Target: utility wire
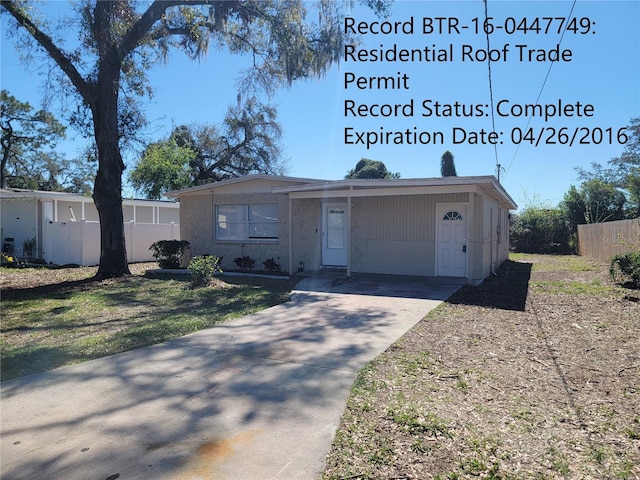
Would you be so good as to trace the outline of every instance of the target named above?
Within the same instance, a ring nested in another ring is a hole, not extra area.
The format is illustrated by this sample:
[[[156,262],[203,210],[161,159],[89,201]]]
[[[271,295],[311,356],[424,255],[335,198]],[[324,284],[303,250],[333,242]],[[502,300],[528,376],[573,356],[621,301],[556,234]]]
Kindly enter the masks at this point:
[[[490,97],[491,114],[492,126],[492,131],[495,132],[496,131],[495,124],[494,102],[493,95],[492,78],[491,61],[489,53],[490,51],[490,42],[488,30],[486,27],[488,22],[488,1],[484,0],[484,4],[485,18],[484,28],[486,36],[486,40],[488,56],[487,58],[488,70],[489,89]],[[497,146],[494,142],[494,151],[496,163],[497,177],[499,183],[500,180],[500,164],[498,160]]]
[[[535,102],[536,105],[539,101],[548,79],[550,75],[551,70],[555,62],[550,62],[550,64],[547,72],[539,92]],[[572,6],[569,14],[568,19],[562,32],[558,45],[559,47],[562,43],[562,40],[570,22],[577,0],[573,0]],[[505,172],[505,176],[508,173],[519,151],[521,143],[518,143],[516,150]],[[526,125],[524,129],[526,131],[530,124],[531,120],[533,116],[533,110],[529,117]]]

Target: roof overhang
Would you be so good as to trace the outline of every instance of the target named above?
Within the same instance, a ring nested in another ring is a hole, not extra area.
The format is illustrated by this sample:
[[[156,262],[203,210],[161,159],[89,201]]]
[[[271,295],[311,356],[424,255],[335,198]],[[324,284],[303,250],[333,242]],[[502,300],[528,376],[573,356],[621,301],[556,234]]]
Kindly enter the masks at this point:
[[[496,199],[507,208],[511,210],[517,209],[517,205],[500,184],[494,176],[475,176],[473,177],[454,177],[410,179],[354,179],[316,182],[311,184],[277,187],[273,188],[273,193],[287,193],[292,199],[311,198],[361,197],[403,195],[451,193],[478,193],[488,195]]]
[[[94,203],[93,197],[77,194],[64,192],[55,192],[34,190],[10,188],[4,188],[0,190],[0,198],[9,200],[30,199],[48,201],[79,202],[77,203]],[[179,204],[173,200],[126,199],[121,202],[125,205],[146,206],[155,207],[159,206],[171,208],[179,208]]]
[[[282,176],[262,174],[252,174],[246,176],[234,178],[178,190],[169,191],[164,194],[167,197],[178,198],[184,195],[199,194],[208,193],[212,190],[222,187],[245,182],[257,180],[274,180],[296,184],[314,184],[320,182],[324,182],[323,180],[304,178]]]

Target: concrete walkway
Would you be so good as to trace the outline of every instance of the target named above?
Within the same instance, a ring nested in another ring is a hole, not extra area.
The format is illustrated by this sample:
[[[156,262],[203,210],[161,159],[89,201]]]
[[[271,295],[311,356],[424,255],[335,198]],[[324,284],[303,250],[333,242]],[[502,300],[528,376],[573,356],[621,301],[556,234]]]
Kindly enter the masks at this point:
[[[366,276],[347,282],[332,273],[303,279],[289,302],[170,342],[2,383],[0,448],[1,478],[5,480],[44,478],[52,480],[179,479],[319,479],[356,373],[459,287],[460,283],[413,278]]]

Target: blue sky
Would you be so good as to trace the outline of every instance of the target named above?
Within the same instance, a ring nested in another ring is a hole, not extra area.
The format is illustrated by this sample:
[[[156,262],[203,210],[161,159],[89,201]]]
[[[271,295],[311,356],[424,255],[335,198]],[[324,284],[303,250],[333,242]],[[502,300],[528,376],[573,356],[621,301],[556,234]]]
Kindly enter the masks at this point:
[[[475,50],[486,48],[486,36],[473,33],[473,18],[484,20],[483,1],[395,1],[388,22],[415,20],[413,35],[363,35],[360,48],[425,48],[454,48],[453,60],[437,62],[356,62],[343,60],[322,79],[294,84],[290,89],[280,90],[270,101],[276,105],[284,133],[282,141],[289,166],[288,175],[338,180],[363,157],[384,161],[390,171],[399,172],[403,178],[439,177],[439,160],[445,149],[453,152],[458,175],[495,175],[497,158],[502,167],[501,183],[521,207],[537,202],[555,205],[571,185],[577,183],[575,167],[588,168],[593,161],[603,163],[620,154],[624,147],[617,142],[617,132],[640,114],[640,1],[576,1],[572,17],[589,19],[588,34],[565,33],[559,49],[571,51],[571,62],[555,62],[540,94],[550,63],[546,61],[520,61],[516,44],[547,51],[559,44],[558,21],[553,21],[549,33],[506,33],[515,20],[540,18],[547,17],[568,17],[574,1],[488,1],[488,11],[494,25],[503,26],[490,35],[490,48],[502,51],[507,43],[507,57],[491,63],[494,104],[503,107],[530,104],[538,104],[593,105],[593,115],[571,116],[531,119],[529,125],[536,135],[545,127],[544,137],[563,128],[571,137],[578,128],[577,139],[589,132],[605,132],[603,140],[591,145],[516,145],[511,137],[527,126],[528,116],[495,116],[495,130],[500,133],[501,145],[453,143],[452,128],[492,132],[487,62],[460,59],[463,44]],[[149,73],[155,96],[144,103],[150,127],[146,134],[151,142],[167,136],[174,124],[220,122],[228,106],[236,102],[236,82],[248,58],[227,56],[212,49],[207,58],[195,63],[175,52],[166,65],[159,65]],[[0,85],[19,99],[38,106],[42,99],[42,78],[19,62],[12,43],[2,32]],[[446,143],[431,145],[345,145],[344,128],[362,131],[402,131],[416,127],[417,131],[442,132]],[[414,99],[414,117],[345,118],[345,99],[359,104],[404,104]],[[409,89],[388,90],[344,88],[345,73],[366,77],[391,76],[407,74]],[[484,115],[477,117],[423,117],[422,100],[445,104],[480,105]],[[469,27],[458,34],[422,34],[422,17],[447,17]],[[357,6],[350,15],[358,21],[376,20],[367,10]],[[73,156],[81,140],[69,132],[69,140],[62,148]],[[46,6],[48,16],[67,8],[67,2],[49,2]],[[607,129],[611,129],[614,142],[610,144]]]

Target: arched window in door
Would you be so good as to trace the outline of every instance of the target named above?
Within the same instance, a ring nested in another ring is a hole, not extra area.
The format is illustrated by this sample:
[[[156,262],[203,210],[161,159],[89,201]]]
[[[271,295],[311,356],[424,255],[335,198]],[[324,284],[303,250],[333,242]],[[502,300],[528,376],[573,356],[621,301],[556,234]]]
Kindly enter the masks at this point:
[[[462,216],[459,212],[455,211],[449,211],[443,216],[443,220],[453,220],[455,221],[459,220],[463,220]]]

